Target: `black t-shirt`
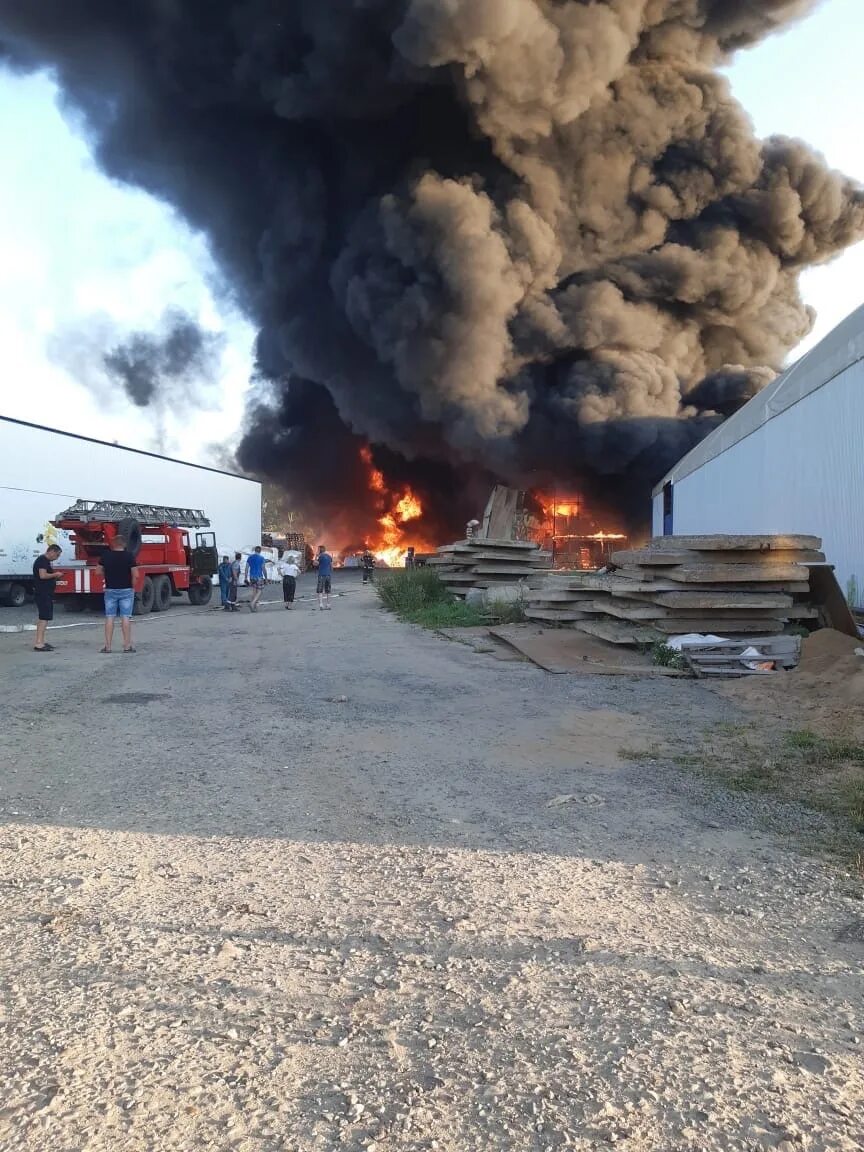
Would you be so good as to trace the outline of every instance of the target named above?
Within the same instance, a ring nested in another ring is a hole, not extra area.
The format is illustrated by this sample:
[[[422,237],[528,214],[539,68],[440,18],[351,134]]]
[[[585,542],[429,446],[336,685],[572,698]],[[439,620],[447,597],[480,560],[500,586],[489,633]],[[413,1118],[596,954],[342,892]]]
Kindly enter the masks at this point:
[[[134,557],[127,550],[107,550],[103,555],[100,562],[105,575],[105,588],[123,590],[132,588],[132,569],[135,563]]]
[[[40,576],[40,572],[44,571],[48,573],[53,573],[53,567],[51,562],[46,555],[43,554],[37,558],[33,565],[32,569],[35,580],[35,584],[34,593],[36,597],[52,598],[56,583],[53,579],[49,580],[44,579]]]

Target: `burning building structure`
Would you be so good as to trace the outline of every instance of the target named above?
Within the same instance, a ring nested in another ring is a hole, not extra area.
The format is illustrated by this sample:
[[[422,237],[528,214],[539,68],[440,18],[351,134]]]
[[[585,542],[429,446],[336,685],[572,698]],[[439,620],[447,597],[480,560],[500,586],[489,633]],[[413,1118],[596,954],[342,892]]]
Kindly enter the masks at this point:
[[[529,506],[537,511],[538,515],[529,515],[529,538],[535,540],[551,557],[552,568],[594,570],[605,567],[613,551],[625,547],[628,541],[628,534],[600,527],[590,507],[580,494],[565,495],[554,490],[548,493],[537,493],[529,497]]]

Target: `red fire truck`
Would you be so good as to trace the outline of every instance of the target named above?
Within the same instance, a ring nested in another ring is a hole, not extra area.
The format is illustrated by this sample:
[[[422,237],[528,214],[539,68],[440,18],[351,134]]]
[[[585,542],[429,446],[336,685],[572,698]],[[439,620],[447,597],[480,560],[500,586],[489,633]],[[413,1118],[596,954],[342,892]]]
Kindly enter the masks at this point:
[[[212,578],[218,568],[218,555],[214,533],[196,531],[194,548],[188,530],[209,527],[210,522],[202,511],[191,509],[115,502],[79,500],[52,521],[57,528],[70,533],[74,547],[74,559],[54,566],[64,576],[56,582],[56,594],[68,611],[84,611],[105,591],[98,565],[101,557],[117,534],[125,538],[127,550],[136,558],[134,614],[138,615],[169,609],[173,598],[185,592],[192,605],[206,605],[212,597]]]

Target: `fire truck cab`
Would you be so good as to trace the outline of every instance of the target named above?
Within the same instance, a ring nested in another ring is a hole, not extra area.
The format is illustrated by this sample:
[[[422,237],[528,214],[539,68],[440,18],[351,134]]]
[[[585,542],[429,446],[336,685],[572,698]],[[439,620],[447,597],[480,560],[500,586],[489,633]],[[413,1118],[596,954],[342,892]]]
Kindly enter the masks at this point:
[[[54,569],[63,574],[56,584],[56,595],[68,611],[82,611],[104,592],[104,584],[98,564],[117,535],[124,537],[126,549],[135,557],[134,587],[136,616],[169,609],[173,598],[186,593],[192,605],[206,605],[212,597],[212,578],[218,567],[218,555],[214,533],[196,531],[194,547],[189,529],[209,528],[210,520],[199,510],[108,501],[78,501],[52,521],[56,527],[69,533],[74,547],[74,559],[58,563]]]

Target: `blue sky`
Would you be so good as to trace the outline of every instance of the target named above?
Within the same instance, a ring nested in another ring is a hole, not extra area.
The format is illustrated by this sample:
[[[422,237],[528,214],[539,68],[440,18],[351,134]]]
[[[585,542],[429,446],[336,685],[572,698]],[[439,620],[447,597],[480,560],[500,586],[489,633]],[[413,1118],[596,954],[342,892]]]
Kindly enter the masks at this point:
[[[196,459],[207,459],[208,443],[229,441],[239,428],[251,363],[252,328],[212,287],[218,278],[204,239],[190,231],[169,207],[142,193],[108,181],[95,167],[85,143],[61,117],[52,83],[45,77],[15,77],[0,72],[0,341],[2,373],[1,414]],[[859,124],[864,104],[864,69],[859,58],[864,20],[862,0],[826,0],[813,16],[742,54],[728,71],[735,94],[753,118],[759,136],[781,133],[803,137],[846,174],[864,181],[864,135]],[[154,422],[123,399],[82,384],[75,371],[53,359],[49,350],[71,332],[83,343],[108,329],[154,328],[166,305],[184,308],[206,325],[227,335],[220,382],[206,411],[165,416],[160,440]],[[864,299],[864,245],[857,246],[829,265],[806,273],[801,282],[805,297],[819,312],[816,330],[799,352],[820,338]]]

